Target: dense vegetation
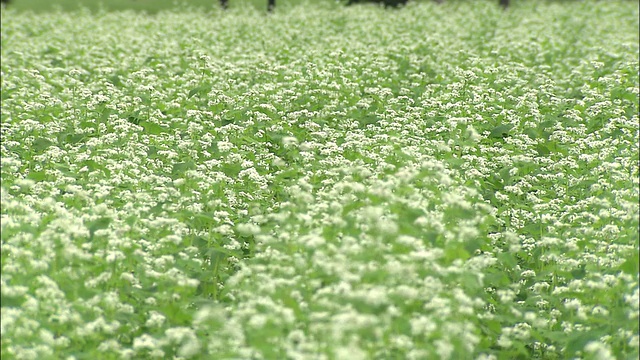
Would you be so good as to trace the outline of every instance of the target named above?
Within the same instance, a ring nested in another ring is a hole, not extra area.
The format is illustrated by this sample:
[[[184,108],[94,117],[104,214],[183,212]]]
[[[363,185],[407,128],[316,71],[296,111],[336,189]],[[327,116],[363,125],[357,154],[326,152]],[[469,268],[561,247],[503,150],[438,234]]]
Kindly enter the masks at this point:
[[[2,357],[19,359],[434,359],[638,359],[638,266],[638,130],[638,2],[522,3],[505,12],[492,1],[467,3],[420,3],[392,12],[373,6],[342,8],[329,3],[282,7],[270,17],[252,9],[164,12],[151,16],[133,12],[36,14],[8,9],[2,11],[1,215]]]
[[[152,14],[165,10],[175,10],[176,8],[181,10],[190,9],[190,11],[207,11],[221,6],[221,0],[111,0],[107,1],[89,0],[2,0],[3,3],[10,3],[11,8],[21,11],[50,12],[57,9],[68,11],[72,10],[87,9],[91,11],[111,11],[134,10]],[[277,0],[277,8],[286,8],[303,4],[321,2],[325,5],[332,5],[339,7],[349,4],[360,3],[370,3],[387,4],[393,6],[400,4],[406,4],[409,0]],[[261,10],[266,10],[268,0],[227,0],[227,4],[231,7],[236,7],[240,8],[249,6]],[[478,0],[411,0],[412,2],[423,3],[429,2],[434,3],[443,3],[464,4]],[[497,5],[507,5],[511,3],[517,5],[522,2],[527,2],[532,0],[492,0]],[[582,0],[534,0],[540,3],[545,2],[574,2]]]

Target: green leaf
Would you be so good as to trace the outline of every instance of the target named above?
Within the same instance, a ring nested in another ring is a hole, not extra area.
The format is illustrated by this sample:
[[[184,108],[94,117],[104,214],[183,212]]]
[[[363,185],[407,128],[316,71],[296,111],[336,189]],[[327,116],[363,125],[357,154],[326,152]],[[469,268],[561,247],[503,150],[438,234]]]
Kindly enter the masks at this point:
[[[68,134],[66,137],[66,142],[72,144],[76,144],[82,141],[86,136],[85,134]]]
[[[139,93],[138,96],[142,101],[145,104],[147,104],[151,101],[150,96],[144,93]]]
[[[536,164],[532,162],[521,162],[519,165],[519,173],[522,177],[523,176],[527,175],[539,169],[539,165]]]
[[[544,121],[537,126],[540,131],[542,131],[549,127],[553,127],[554,125],[558,123],[557,117],[555,117],[550,115],[546,117],[548,118],[552,118],[554,119],[546,120]]]
[[[127,117],[127,120],[131,123],[137,125],[141,124],[140,123],[140,119],[138,115],[138,112]]]
[[[64,63],[63,59],[57,57],[52,59],[51,59],[50,63],[51,67],[64,67]]]
[[[150,207],[149,214],[158,214],[162,212],[163,211],[163,207],[167,202],[165,201],[161,201],[163,202],[159,202],[151,208]]]
[[[466,260],[470,258],[470,254],[465,250],[463,246],[456,245],[458,246],[455,246],[449,247],[445,249],[445,260],[449,263],[450,263],[457,259]]]
[[[154,56],[147,56],[145,60],[144,61],[145,65],[148,65],[152,63],[156,62],[156,57]]]
[[[98,230],[106,229],[112,221],[112,219],[107,217],[102,217],[90,222],[88,225],[88,228],[91,233],[93,233]]]
[[[53,142],[45,138],[37,137],[34,141],[32,145],[32,147],[35,151],[40,153],[45,151],[48,148],[54,144]]]
[[[112,111],[110,108],[106,108],[106,106],[100,114],[100,120],[103,122],[105,122],[109,117],[112,113]]]
[[[476,237],[464,243],[464,247],[467,252],[471,254],[474,254],[476,250],[480,249],[484,245],[484,241],[481,240],[481,238]]]
[[[550,154],[551,152],[549,148],[544,144],[537,144],[536,146],[536,150],[540,156],[546,156]]]
[[[598,340],[599,338],[607,333],[606,331],[598,330],[591,330],[587,332],[577,332],[570,336],[566,348],[566,354],[571,357],[578,351],[583,350],[587,343]]]
[[[100,164],[97,162],[93,160],[90,159],[83,162],[84,167],[85,166],[87,166],[90,171],[93,171],[97,169],[101,168]]]
[[[214,266],[221,263],[231,256],[236,256],[237,254],[229,250],[225,249],[221,247],[209,247],[205,252],[205,256],[209,257],[212,265]]]
[[[489,137],[494,138],[503,138],[507,136],[509,131],[515,126],[512,124],[501,124],[492,129],[490,133]]]
[[[175,163],[172,168],[172,175],[177,177],[177,176],[181,175],[188,170],[193,170],[196,168],[195,163],[191,162],[193,161],[189,161],[187,162]]]
[[[235,122],[233,118],[228,117],[224,117],[226,118],[221,119],[221,126],[225,126],[231,124]]]
[[[638,252],[635,252],[632,256],[625,261],[620,267],[621,270],[626,273],[633,276],[637,276],[639,271],[639,266],[640,258]]]
[[[72,172],[70,169],[69,165],[64,163],[53,163],[52,167],[60,171],[66,176],[74,178],[77,178],[78,174],[77,172]]]
[[[612,99],[617,100],[617,99],[624,100],[628,100],[628,101],[633,103],[637,103],[638,99],[638,98],[637,94],[635,94],[621,87],[617,87],[617,88],[612,89],[611,94]]]
[[[517,265],[517,262],[515,258],[511,253],[507,252],[503,252],[496,255],[497,259],[508,269],[515,269]]]
[[[93,122],[88,120],[81,120],[80,124],[79,124],[81,129],[96,129],[97,125]]]
[[[267,131],[266,134],[267,140],[273,144],[280,144],[282,139],[286,136],[286,133],[285,133],[278,131]]]
[[[109,76],[107,79],[108,82],[118,87],[122,85],[122,81],[120,79],[119,75],[116,74],[116,75]]]
[[[504,182],[500,181],[503,179],[498,175],[500,174],[493,173],[495,174],[491,174],[491,176],[486,179],[485,184],[489,185],[488,188],[495,194],[496,191],[499,191],[503,189],[505,185]]]
[[[140,121],[138,125],[142,126],[145,130],[145,132],[146,132],[153,135],[159,135],[163,133],[165,133],[169,131],[168,129],[164,127],[154,123],[146,121]]]
[[[214,156],[216,156],[220,154],[220,151],[218,147],[217,142],[213,141],[215,142],[210,143],[212,144],[205,150],[209,153]]]
[[[553,153],[558,153],[563,155],[567,155],[568,153],[567,149],[563,146],[559,144],[555,141],[550,141],[546,143],[547,148]]]
[[[502,184],[504,185],[508,185],[510,184],[509,182],[511,179],[510,170],[512,170],[508,167],[505,167],[501,169],[498,174],[500,179],[502,180]]]
[[[230,177],[233,178],[237,177],[240,172],[242,168],[241,164],[235,163],[227,164],[229,163],[223,163],[222,166],[221,170],[225,173],[225,175]]]
[[[20,308],[24,302],[24,296],[21,296],[17,297],[5,295],[3,294],[0,299],[1,299],[2,308]]]
[[[536,139],[540,137],[538,131],[532,128],[528,128],[524,130],[524,132],[528,137],[532,139]]]
[[[33,171],[28,174],[26,178],[34,181],[37,182],[45,180],[47,177],[47,176],[44,171]]]
[[[482,321],[481,326],[482,327],[484,332],[490,334],[494,336],[499,335],[502,331],[502,327],[500,321],[496,320],[486,320]]]
[[[484,283],[490,286],[497,288],[505,287],[511,283],[511,281],[507,275],[504,271],[497,270],[493,270],[492,272],[485,273]]]
[[[373,114],[361,114],[357,119],[357,120],[362,128],[366,127],[368,125],[374,125],[378,123],[381,119],[375,113]]]
[[[16,91],[17,89],[17,87],[11,88],[5,87],[4,84],[2,90],[0,93],[0,99],[4,100],[10,98],[10,95]]]
[[[203,85],[204,86],[199,86],[190,90],[188,94],[188,98],[190,98],[197,94],[198,95],[207,95],[211,90],[211,86]]]
[[[125,219],[125,223],[131,227],[138,221],[138,217],[135,215],[130,215]]]
[[[571,274],[575,280],[580,280],[584,278],[586,274],[585,265],[583,264],[581,264],[578,268],[571,271]]]

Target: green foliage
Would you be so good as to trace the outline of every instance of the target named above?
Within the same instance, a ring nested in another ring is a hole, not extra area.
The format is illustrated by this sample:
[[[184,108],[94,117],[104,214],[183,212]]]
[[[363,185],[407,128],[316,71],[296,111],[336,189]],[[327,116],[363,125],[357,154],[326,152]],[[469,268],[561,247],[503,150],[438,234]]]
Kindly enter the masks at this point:
[[[375,6],[344,7],[333,3],[286,3],[270,16],[230,0],[231,9],[224,13],[207,1],[208,11],[188,7],[152,15],[130,12],[30,13],[37,0],[25,0],[2,11],[2,126],[1,161],[2,358],[31,358],[340,359],[629,359],[638,357],[638,69],[638,2],[516,2],[505,12],[490,1],[419,2],[391,12]],[[161,11],[169,2],[135,2]],[[114,1],[104,6],[114,10],[129,3]]]

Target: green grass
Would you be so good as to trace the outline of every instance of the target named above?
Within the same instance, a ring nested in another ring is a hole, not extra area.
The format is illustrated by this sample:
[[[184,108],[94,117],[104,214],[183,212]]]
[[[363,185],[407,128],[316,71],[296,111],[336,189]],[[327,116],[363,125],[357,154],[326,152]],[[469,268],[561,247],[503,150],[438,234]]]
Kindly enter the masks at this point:
[[[638,357],[638,157],[639,16],[637,2],[521,3],[504,12],[491,1],[470,3],[414,4],[393,12],[370,6],[344,8],[328,3],[285,6],[267,17],[262,9],[238,6],[230,10],[160,12],[153,16],[129,11],[36,14],[9,8],[2,11],[1,213],[2,357],[20,359],[432,359],[634,359]]]

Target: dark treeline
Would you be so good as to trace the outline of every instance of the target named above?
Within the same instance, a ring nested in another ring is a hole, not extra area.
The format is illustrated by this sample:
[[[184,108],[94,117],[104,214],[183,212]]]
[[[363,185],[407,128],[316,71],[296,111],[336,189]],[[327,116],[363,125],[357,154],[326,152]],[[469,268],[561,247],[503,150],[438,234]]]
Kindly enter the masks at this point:
[[[347,5],[352,5],[358,3],[377,3],[382,4],[386,7],[398,7],[406,4],[409,0],[348,0]],[[275,6],[275,0],[268,0],[267,6],[267,10],[270,12],[274,10]],[[499,0],[499,5],[505,8],[509,6],[510,0]],[[225,9],[228,7],[228,0],[219,0],[222,8]],[[2,3],[7,4],[11,2],[11,0],[0,0]],[[441,3],[445,0],[434,0],[438,3]]]
[[[348,0],[347,6],[352,5],[358,3],[375,3],[384,4],[385,7],[398,7],[406,4],[409,0]],[[268,0],[267,10],[270,12],[275,8],[275,0]],[[505,8],[509,6],[511,0],[499,0],[499,5]],[[225,9],[228,7],[228,0],[220,0],[221,7]],[[444,0],[434,0],[438,3],[442,3]]]
[[[268,0],[267,9],[270,13],[275,7],[275,0]],[[228,0],[220,0],[221,7],[225,10],[228,6]]]
[[[347,5],[352,5],[358,3],[377,3],[382,4],[386,7],[398,7],[406,4],[409,0],[348,0]],[[509,6],[510,0],[499,0],[499,5],[505,8]],[[443,3],[445,0],[433,0],[437,3]]]

